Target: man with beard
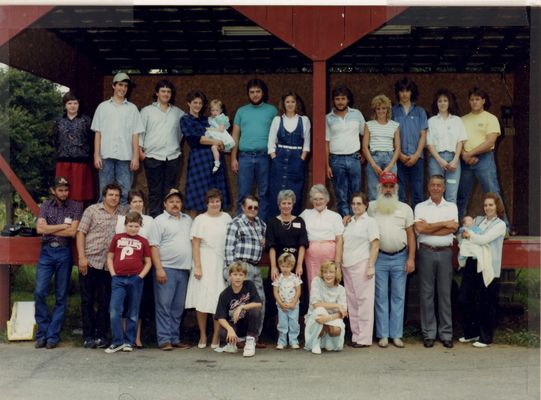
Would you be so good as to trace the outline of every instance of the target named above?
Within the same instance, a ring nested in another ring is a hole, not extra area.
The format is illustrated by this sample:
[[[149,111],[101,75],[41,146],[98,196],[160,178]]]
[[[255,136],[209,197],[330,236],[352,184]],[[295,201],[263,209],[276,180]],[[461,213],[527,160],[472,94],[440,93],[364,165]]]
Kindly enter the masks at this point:
[[[349,203],[350,198],[352,194],[360,191],[361,183],[361,157],[360,152],[361,144],[360,137],[364,131],[365,119],[360,111],[351,107],[353,103],[353,96],[350,90],[345,86],[339,86],[333,87],[332,94],[333,109],[326,117],[326,173],[328,178],[332,179],[337,205],[337,211],[342,217],[352,214]]]
[[[190,232],[192,220],[188,215],[181,212],[182,208],[183,195],[179,190],[172,188],[164,199],[164,212],[154,219],[154,226],[150,238],[152,262],[155,268],[155,279],[154,284],[156,327],[158,345],[161,350],[170,351],[174,348],[185,349],[191,346],[181,342],[180,333],[180,328],[185,307],[185,301],[189,277],[192,264],[192,251],[190,237]]]
[[[451,290],[453,273],[452,264],[452,254],[453,234],[458,228],[458,213],[457,206],[453,203],[447,201],[442,197],[445,190],[445,178],[441,175],[434,175],[429,179],[428,190],[431,197],[415,206],[415,229],[419,235],[419,247],[418,264],[420,287],[420,302],[421,324],[424,346],[428,348],[433,347],[437,333],[444,347],[453,348],[452,335]],[[439,327],[436,319],[434,308],[434,293],[437,288]]]
[[[247,91],[250,103],[239,108],[235,116],[232,134],[233,138],[237,144],[231,151],[231,166],[233,173],[237,175],[238,196],[237,207],[237,214],[242,213],[242,200],[248,195],[252,194],[252,189],[255,179],[260,200],[260,218],[265,222],[268,215],[269,176],[270,166],[268,152],[268,139],[270,127],[273,119],[277,113],[276,107],[266,103],[268,99],[268,90],[266,85],[261,79],[252,79],[247,84]]]
[[[375,291],[376,335],[379,339],[378,345],[384,348],[388,346],[388,339],[391,338],[395,346],[401,348],[405,346],[402,340],[405,296],[407,274],[415,270],[415,259],[416,241],[413,224],[414,225],[413,212],[410,206],[398,200],[398,180],[395,173],[387,172],[380,175],[379,184],[378,199],[369,203],[368,214],[376,219],[380,234],[379,252],[375,268],[376,272]],[[389,280],[391,285],[389,294]],[[389,308],[389,295],[391,304]]]
[[[65,177],[56,177],[50,191],[52,197],[41,205],[36,230],[42,236],[40,256],[36,269],[36,285],[34,293],[35,305],[35,319],[38,326],[35,347],[51,349],[56,348],[61,336],[59,336],[67,305],[67,298],[70,282],[71,273],[73,264],[71,246],[72,240],[75,236],[82,214],[82,203],[68,199],[69,191],[69,183]],[[54,275],[55,281],[55,304],[50,316],[46,300],[51,279]]]

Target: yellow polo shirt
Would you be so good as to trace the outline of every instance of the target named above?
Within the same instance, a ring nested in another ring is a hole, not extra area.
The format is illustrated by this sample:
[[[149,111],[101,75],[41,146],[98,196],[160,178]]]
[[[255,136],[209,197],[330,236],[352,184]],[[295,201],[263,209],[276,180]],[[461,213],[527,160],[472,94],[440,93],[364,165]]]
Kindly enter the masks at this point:
[[[485,142],[489,133],[496,133],[500,136],[500,125],[497,117],[486,111],[484,111],[479,114],[470,113],[462,117],[463,122],[467,133],[467,139],[464,146],[465,151],[470,151],[479,145]]]

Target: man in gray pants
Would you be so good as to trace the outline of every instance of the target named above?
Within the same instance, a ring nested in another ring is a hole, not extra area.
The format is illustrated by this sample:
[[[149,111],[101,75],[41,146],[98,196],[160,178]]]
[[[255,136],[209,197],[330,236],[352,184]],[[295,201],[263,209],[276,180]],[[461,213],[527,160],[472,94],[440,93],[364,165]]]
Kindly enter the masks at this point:
[[[419,247],[417,264],[419,273],[421,324],[424,347],[433,347],[437,332],[443,345],[447,348],[453,348],[452,333],[451,290],[452,280],[452,252],[453,234],[458,228],[458,212],[456,204],[447,201],[442,197],[445,190],[445,178],[440,175],[432,175],[428,183],[429,199],[415,206],[415,229],[418,234]],[[434,298],[435,286],[437,286],[439,326],[438,328],[434,310]]]

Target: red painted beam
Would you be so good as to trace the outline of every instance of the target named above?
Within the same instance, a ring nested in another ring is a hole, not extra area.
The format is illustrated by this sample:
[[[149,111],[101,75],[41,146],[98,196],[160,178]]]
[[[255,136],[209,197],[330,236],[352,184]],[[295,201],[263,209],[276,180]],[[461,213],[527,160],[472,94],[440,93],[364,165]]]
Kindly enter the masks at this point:
[[[26,28],[56,7],[52,6],[13,6],[0,6],[0,46],[2,46]]]
[[[23,183],[20,180],[0,153],[0,169],[5,175],[11,184],[35,216],[39,216],[39,207],[27,190]]]
[[[312,76],[313,82],[313,89],[312,136],[312,158],[312,184],[320,183],[325,185],[326,173],[326,161],[325,138],[326,122],[325,124],[326,104],[327,95],[326,92],[326,61],[313,61],[313,72]]]

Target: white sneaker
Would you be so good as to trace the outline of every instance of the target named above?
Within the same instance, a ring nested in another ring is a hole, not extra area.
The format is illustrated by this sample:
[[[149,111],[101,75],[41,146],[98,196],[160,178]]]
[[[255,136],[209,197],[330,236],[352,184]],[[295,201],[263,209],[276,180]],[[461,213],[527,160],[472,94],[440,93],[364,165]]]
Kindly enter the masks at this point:
[[[472,343],[472,346],[478,348],[485,348],[489,346],[489,344],[486,344],[478,341],[474,341],[476,342]]]
[[[247,335],[246,339],[246,343],[243,352],[243,356],[246,357],[251,357],[255,355],[255,338]]]
[[[477,342],[480,338],[481,337],[478,336],[470,338],[461,337],[457,340],[461,343]]]
[[[295,350],[300,348],[299,344],[291,344],[291,349],[295,349]]]
[[[314,354],[318,354],[318,355],[322,353],[322,351],[319,343],[315,344],[311,350],[312,353]]]
[[[232,344],[228,343],[223,347],[219,347],[215,349],[216,352],[235,353],[237,352],[237,348],[236,344]]]
[[[129,344],[124,344],[124,347],[122,349],[123,352],[132,352],[134,347]]]
[[[123,344],[117,345],[111,344],[110,346],[105,349],[105,353],[110,354],[123,350],[123,348],[127,345]]]
[[[276,347],[277,350],[282,350],[284,349],[284,345],[281,344],[277,344]]]

